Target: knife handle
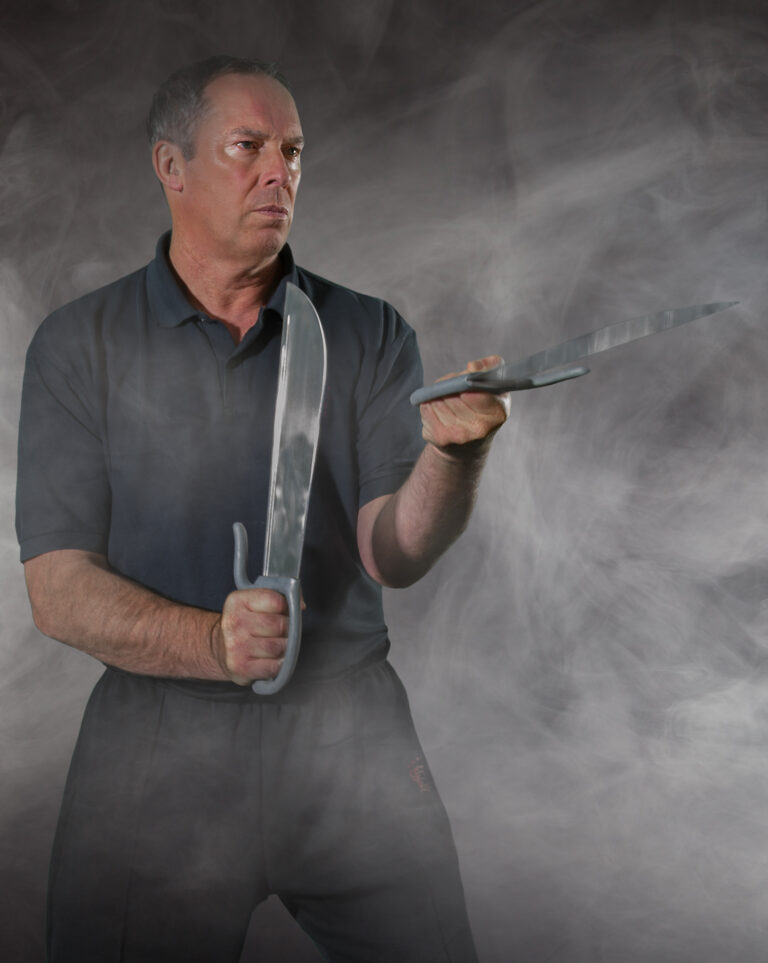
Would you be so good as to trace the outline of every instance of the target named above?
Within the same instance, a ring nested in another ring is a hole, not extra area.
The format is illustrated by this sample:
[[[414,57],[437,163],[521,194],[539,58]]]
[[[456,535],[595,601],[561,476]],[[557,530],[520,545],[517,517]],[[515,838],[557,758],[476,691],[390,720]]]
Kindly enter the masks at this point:
[[[588,373],[589,369],[584,366],[572,366],[559,371],[539,373],[523,377],[504,378],[494,377],[500,367],[476,372],[469,372],[445,379],[416,390],[410,397],[410,403],[414,406],[448,396],[470,391],[500,394],[510,391],[525,390],[541,387],[582,376]]]
[[[410,397],[411,405],[416,406],[428,401],[435,400],[444,397],[474,390],[503,392],[507,389],[502,386],[497,388],[489,387],[484,387],[475,381],[475,376],[482,372],[469,372],[441,380],[431,385],[425,386],[413,392]],[[498,369],[489,369],[493,371]]]
[[[246,571],[247,545],[247,532],[242,523],[236,522],[233,527],[235,539],[234,580],[237,589],[263,588],[277,591],[286,598],[288,605],[289,626],[288,639],[281,667],[277,675],[272,680],[257,680],[252,683],[252,690],[258,695],[271,695],[280,691],[289,681],[294,671],[299,656],[302,623],[301,612],[301,593],[299,580],[288,576],[261,575],[253,582],[249,582]]]
[[[276,677],[270,680],[257,680],[252,683],[252,690],[259,695],[271,695],[280,691],[290,679],[293,673],[298,659],[301,639],[301,619],[300,584],[298,580],[290,577],[261,575],[253,584],[254,588],[272,589],[282,594],[288,602],[289,614],[289,634],[282,665]]]

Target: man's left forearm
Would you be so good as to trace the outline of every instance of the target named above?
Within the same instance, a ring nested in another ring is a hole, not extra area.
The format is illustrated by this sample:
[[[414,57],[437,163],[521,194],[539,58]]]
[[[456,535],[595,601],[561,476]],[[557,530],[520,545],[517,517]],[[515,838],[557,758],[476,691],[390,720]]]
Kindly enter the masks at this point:
[[[382,584],[389,587],[406,587],[421,578],[465,529],[474,505],[481,473],[490,447],[490,438],[469,446],[456,446],[458,450],[449,452],[427,444],[405,484],[393,495],[376,500],[370,504],[371,513],[375,515],[370,535],[370,559],[364,559],[369,573]]]
[[[396,493],[375,499],[361,509],[358,518],[358,543],[363,564],[370,575],[384,586],[405,587],[423,576],[466,527],[474,504],[481,474],[493,436],[506,419],[508,412],[508,398],[468,391],[461,395],[421,405],[424,437],[427,444],[408,479]],[[467,370],[482,370],[501,360],[493,356],[470,364]]]

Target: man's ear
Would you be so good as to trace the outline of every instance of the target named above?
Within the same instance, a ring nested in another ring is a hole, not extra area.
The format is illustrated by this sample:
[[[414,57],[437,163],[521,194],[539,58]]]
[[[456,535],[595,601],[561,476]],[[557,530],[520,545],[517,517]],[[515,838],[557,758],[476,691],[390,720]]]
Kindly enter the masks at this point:
[[[172,142],[161,140],[154,145],[152,152],[152,159],[155,172],[163,187],[169,190],[179,192],[183,191],[185,162],[180,148]]]

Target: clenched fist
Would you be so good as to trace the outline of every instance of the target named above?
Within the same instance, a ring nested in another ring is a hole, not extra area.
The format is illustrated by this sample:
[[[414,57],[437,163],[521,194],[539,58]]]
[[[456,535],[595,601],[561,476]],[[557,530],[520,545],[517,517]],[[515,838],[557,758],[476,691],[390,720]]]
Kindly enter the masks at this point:
[[[288,603],[280,593],[270,589],[250,588],[231,593],[226,600],[219,620],[214,627],[212,638],[213,653],[226,676],[238,685],[248,685],[254,681],[274,678],[279,672],[286,646],[289,629]]]

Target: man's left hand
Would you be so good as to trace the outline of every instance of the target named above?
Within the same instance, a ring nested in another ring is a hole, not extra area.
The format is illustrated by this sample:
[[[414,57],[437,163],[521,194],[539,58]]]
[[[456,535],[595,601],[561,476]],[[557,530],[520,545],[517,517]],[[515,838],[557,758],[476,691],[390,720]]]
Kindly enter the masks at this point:
[[[422,433],[425,440],[441,450],[452,453],[458,453],[456,446],[469,445],[470,449],[486,447],[493,435],[507,419],[510,409],[510,394],[495,395],[487,392],[468,391],[459,394],[423,403],[420,407],[423,428]],[[497,354],[469,362],[464,372],[472,372],[490,369],[502,363],[502,359]],[[450,373],[439,380],[454,376]]]

